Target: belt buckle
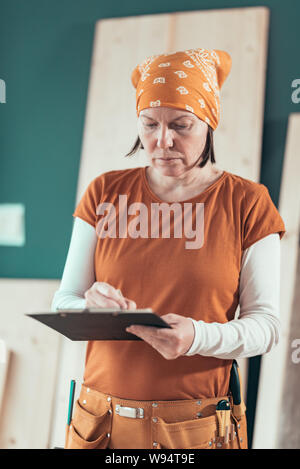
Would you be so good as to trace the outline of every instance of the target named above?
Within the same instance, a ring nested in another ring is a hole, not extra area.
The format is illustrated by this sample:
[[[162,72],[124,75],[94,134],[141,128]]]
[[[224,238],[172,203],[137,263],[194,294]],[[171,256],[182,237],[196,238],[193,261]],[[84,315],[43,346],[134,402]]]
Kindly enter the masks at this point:
[[[144,418],[144,409],[142,408],[135,408],[127,407],[119,405],[116,405],[115,410],[116,413],[120,416],[122,416],[132,418]]]

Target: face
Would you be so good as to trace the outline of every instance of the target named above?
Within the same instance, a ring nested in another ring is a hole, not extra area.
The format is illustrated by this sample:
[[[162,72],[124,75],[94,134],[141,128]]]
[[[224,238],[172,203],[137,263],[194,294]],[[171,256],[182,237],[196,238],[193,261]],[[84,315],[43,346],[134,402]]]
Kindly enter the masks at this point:
[[[196,164],[205,147],[208,125],[191,112],[180,109],[165,107],[156,107],[141,110],[138,120],[138,133],[145,150],[147,156],[151,165],[163,175],[175,176],[179,176],[186,172],[191,170]]]

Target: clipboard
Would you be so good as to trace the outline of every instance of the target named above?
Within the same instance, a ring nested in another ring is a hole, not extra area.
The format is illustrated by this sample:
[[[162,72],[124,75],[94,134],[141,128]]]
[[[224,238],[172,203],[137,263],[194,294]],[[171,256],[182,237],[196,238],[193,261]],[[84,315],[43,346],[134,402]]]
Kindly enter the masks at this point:
[[[25,314],[30,317],[53,329],[73,341],[121,340],[143,340],[132,333],[126,332],[126,328],[133,324],[140,325],[164,328],[172,328],[169,324],[164,321],[160,316],[153,312],[151,308],[131,310],[100,308],[90,308],[81,309],[57,309],[57,312],[35,313]]]

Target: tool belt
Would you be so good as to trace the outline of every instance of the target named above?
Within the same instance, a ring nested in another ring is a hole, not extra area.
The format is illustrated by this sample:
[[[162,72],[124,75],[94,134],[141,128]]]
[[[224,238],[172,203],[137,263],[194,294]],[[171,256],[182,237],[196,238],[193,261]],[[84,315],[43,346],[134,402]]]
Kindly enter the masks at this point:
[[[230,380],[230,389],[227,396],[205,399],[195,399],[168,401],[149,401],[127,400],[106,394],[82,385],[79,399],[75,403],[74,416],[67,427],[65,448],[90,449],[131,449],[151,448],[156,449],[247,449],[247,435],[245,409],[240,390],[239,379],[239,370],[235,361]]]

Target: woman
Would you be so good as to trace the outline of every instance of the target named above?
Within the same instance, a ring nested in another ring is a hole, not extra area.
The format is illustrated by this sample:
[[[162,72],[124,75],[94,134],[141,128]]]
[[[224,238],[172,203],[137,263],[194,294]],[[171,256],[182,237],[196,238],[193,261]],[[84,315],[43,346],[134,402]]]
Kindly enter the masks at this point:
[[[89,185],[74,213],[75,220],[71,242],[60,288],[53,299],[52,308],[83,307],[151,308],[173,327],[169,329],[132,326],[127,331],[143,340],[88,342],[84,378],[79,399],[76,403],[72,424],[67,429],[65,448],[247,448],[246,417],[242,407],[239,415],[235,412],[229,386],[230,375],[233,359],[267,353],[279,340],[279,290],[280,240],[285,232],[285,226],[264,185],[216,168],[213,149],[213,132],[218,124],[220,112],[219,91],[230,70],[231,58],[226,52],[217,50],[193,49],[174,53],[150,56],[133,70],[131,79],[135,88],[139,138],[131,153],[142,146],[150,163],[147,167],[110,171],[97,176]],[[221,429],[218,403],[222,400],[230,401],[229,418]],[[240,310],[237,319],[235,315],[238,306]]]

